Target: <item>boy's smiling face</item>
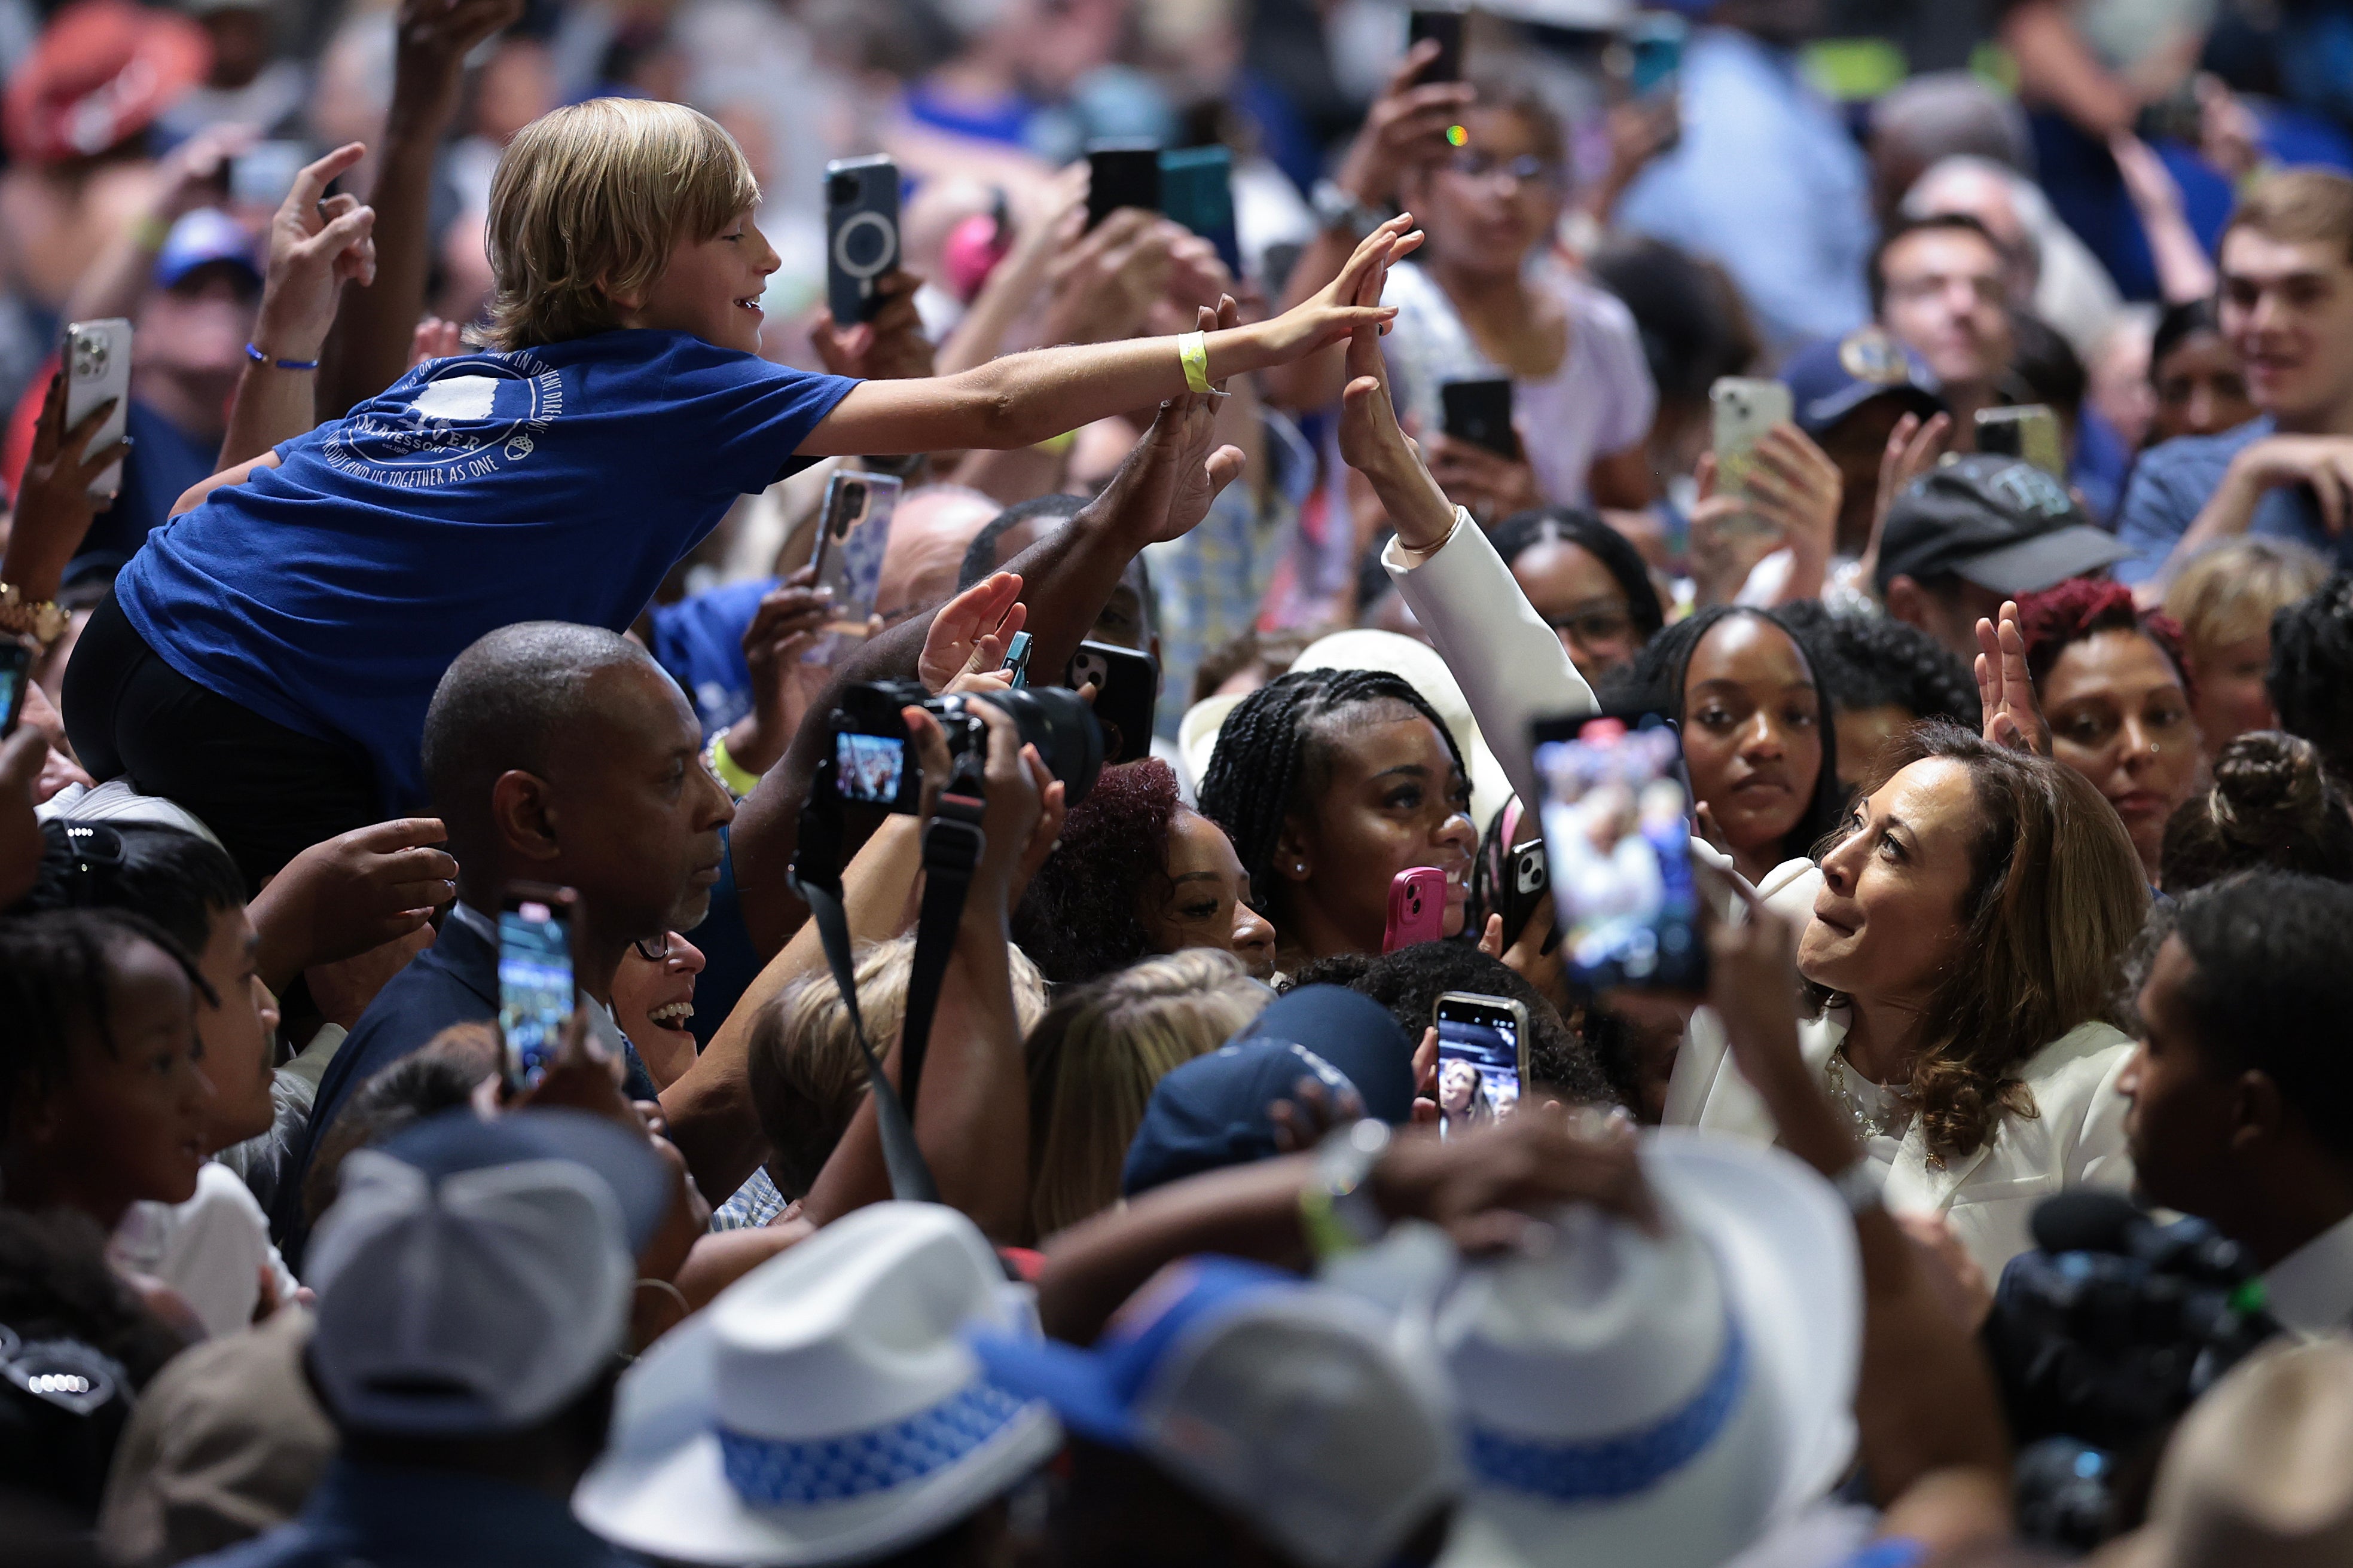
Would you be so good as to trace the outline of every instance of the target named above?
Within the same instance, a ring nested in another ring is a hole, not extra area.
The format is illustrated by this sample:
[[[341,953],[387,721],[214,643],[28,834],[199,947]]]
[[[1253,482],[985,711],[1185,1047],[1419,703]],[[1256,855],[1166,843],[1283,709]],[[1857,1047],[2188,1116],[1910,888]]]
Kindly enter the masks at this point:
[[[754,223],[748,211],[735,216],[712,238],[679,244],[656,280],[640,295],[613,296],[623,326],[688,332],[717,346],[757,353],[764,317],[759,303],[767,278],[780,266],[779,258]]]

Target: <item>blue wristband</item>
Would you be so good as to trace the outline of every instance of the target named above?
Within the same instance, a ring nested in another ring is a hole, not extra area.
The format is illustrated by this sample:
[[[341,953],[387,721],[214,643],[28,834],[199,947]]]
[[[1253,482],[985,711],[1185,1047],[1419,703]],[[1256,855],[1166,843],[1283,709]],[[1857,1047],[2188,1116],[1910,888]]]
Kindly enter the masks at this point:
[[[315,371],[319,368],[320,361],[299,361],[271,358],[249,341],[244,347],[249,360],[258,364],[272,366],[280,370],[299,372]]]

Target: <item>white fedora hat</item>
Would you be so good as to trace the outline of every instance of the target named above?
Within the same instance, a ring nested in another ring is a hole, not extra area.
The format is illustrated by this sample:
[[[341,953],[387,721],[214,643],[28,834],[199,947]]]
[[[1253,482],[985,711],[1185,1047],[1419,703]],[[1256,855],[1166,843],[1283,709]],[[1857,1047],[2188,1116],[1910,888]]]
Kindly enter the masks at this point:
[[[574,1493],[574,1512],[589,1529],[618,1545],[661,1559],[707,1563],[850,1564],[905,1548],[946,1529],[1025,1479],[1060,1447],[1060,1429],[1044,1403],[1013,1396],[988,1381],[963,1336],[966,1329],[1035,1335],[1034,1313],[971,1221],[943,1205],[892,1202],[861,1208],[746,1276],[653,1349],[620,1382],[609,1447]]]
[[[1473,1272],[1439,1310],[1437,1334],[1456,1382],[1472,1488],[1441,1562],[1442,1568],[1508,1568],[1639,1562],[1650,1568],[1708,1568],[1726,1561],[1827,1490],[1845,1468],[1854,1442],[1852,1406],[1862,1339],[1859,1268],[1850,1214],[1826,1182],[1784,1151],[1673,1130],[1647,1139],[1642,1163],[1671,1225],[1663,1240],[1588,1209],[1565,1215],[1556,1248]]]

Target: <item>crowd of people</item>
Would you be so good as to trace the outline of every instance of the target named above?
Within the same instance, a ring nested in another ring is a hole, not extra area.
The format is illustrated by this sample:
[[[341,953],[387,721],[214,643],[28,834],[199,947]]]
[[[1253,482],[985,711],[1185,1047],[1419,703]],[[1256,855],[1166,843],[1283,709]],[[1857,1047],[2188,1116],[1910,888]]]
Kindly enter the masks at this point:
[[[1298,1568],[2353,1563],[2353,1068],[2336,1048],[2353,948],[2353,7],[2223,0],[1508,0],[1439,14],[1366,0],[0,0],[0,1564],[1279,1564]],[[894,265],[851,279],[842,206],[853,188],[892,225]],[[1158,147],[1165,213],[1104,195]],[[883,153],[880,187],[828,165]]]

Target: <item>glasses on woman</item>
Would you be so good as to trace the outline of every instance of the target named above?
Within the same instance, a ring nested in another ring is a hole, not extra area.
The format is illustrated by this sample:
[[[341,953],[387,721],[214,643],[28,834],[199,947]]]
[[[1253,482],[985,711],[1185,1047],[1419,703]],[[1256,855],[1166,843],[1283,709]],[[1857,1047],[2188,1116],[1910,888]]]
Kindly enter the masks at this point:
[[[1461,177],[1473,181],[1493,181],[1499,176],[1507,176],[1517,185],[1557,186],[1562,181],[1562,166],[1556,162],[1532,153],[1505,158],[1474,148],[1465,148],[1453,153],[1446,165]]]
[[[1589,647],[1627,639],[1633,635],[1631,614],[1626,609],[1605,605],[1582,609],[1562,616],[1545,617],[1548,626],[1581,646]]]
[[[654,939],[638,939],[633,942],[632,945],[637,954],[649,963],[659,963],[666,960],[670,951],[670,934],[666,931],[660,937]]]

